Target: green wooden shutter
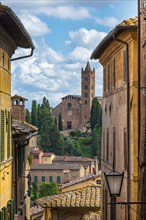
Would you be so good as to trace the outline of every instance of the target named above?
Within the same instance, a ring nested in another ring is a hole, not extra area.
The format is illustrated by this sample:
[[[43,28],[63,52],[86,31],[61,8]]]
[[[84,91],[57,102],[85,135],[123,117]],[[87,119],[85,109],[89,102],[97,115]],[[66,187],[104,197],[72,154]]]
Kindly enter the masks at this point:
[[[60,183],[61,181],[61,180],[60,176],[57,176],[57,183]]]
[[[8,125],[7,130],[7,157],[9,160],[10,156],[10,135],[11,123],[10,112],[8,112],[8,122],[7,127]]]
[[[42,176],[42,182],[45,182],[45,176]]]
[[[4,110],[1,110],[1,162],[4,161]]]
[[[10,209],[9,208],[10,212],[10,220],[14,220],[14,200],[13,199],[9,201],[9,205]]]

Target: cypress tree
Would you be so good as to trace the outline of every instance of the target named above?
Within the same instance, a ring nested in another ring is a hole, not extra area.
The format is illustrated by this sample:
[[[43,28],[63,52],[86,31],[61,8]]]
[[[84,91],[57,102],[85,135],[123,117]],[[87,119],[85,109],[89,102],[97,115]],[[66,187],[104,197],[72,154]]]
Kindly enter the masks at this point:
[[[25,114],[25,120],[27,123],[31,123],[31,118],[30,113],[28,109],[26,109]]]
[[[90,125],[92,132],[94,128],[96,126],[98,128],[102,126],[102,110],[99,102],[97,98],[95,96],[92,101],[91,114],[90,121]]]
[[[62,115],[60,111],[59,116],[59,122],[58,126],[60,131],[64,130],[63,129],[62,119]]]
[[[37,126],[37,104],[36,100],[33,100],[32,103],[31,116],[31,124],[35,126]]]

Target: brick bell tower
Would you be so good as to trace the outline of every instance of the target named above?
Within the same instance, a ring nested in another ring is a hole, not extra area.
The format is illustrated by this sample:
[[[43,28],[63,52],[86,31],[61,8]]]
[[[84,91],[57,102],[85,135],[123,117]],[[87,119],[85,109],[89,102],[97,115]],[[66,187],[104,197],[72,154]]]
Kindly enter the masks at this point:
[[[87,62],[85,69],[84,71],[82,67],[81,74],[81,124],[84,131],[87,131],[90,125],[90,112],[92,104],[93,97],[95,97],[95,70],[93,67],[93,71],[91,68],[89,62]]]
[[[25,101],[27,101],[27,99],[21,96],[15,95],[11,97],[12,107],[11,111],[12,117],[12,118],[16,120],[25,121]]]

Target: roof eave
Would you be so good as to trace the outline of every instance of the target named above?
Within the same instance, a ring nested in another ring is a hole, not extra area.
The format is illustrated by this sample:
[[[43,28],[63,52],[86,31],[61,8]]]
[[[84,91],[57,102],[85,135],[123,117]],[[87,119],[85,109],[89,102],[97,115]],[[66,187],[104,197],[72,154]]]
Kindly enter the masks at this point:
[[[116,37],[120,35],[120,34],[126,30],[133,29],[137,29],[137,25],[119,26],[121,25],[117,26],[102,40],[95,49],[92,53],[90,59],[95,59],[93,60],[99,59],[100,56],[106,47],[113,41],[114,37]]]

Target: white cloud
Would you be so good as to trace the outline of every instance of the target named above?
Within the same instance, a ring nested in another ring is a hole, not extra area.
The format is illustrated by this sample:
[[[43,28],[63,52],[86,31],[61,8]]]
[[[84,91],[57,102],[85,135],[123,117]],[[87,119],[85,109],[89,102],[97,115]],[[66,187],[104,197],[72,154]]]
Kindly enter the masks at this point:
[[[28,13],[21,15],[20,18],[23,24],[32,37],[35,37],[42,36],[50,32],[51,30],[48,28],[47,23],[46,23],[42,21],[41,20],[41,19],[33,15],[27,14]]]
[[[95,44],[96,45],[108,34],[104,32],[99,32],[94,29],[88,30],[85,28],[80,28],[79,30],[75,31],[71,31],[69,32],[69,36],[70,40],[65,43],[70,44],[82,46],[85,46],[92,49],[95,48]]]
[[[48,7],[47,11],[46,9],[46,14],[50,16],[52,16],[62,19],[66,19],[79,20],[91,18],[91,16],[88,9],[84,7],[67,6],[63,5],[65,6],[52,7]]]
[[[85,64],[90,57],[92,52],[92,51],[86,48],[80,47],[76,47],[70,54],[69,52],[68,58],[71,60],[85,62]]]
[[[119,20],[116,18],[112,16],[108,16],[110,17],[98,18],[96,18],[95,21],[97,24],[109,27],[113,28],[114,27],[119,23]]]

